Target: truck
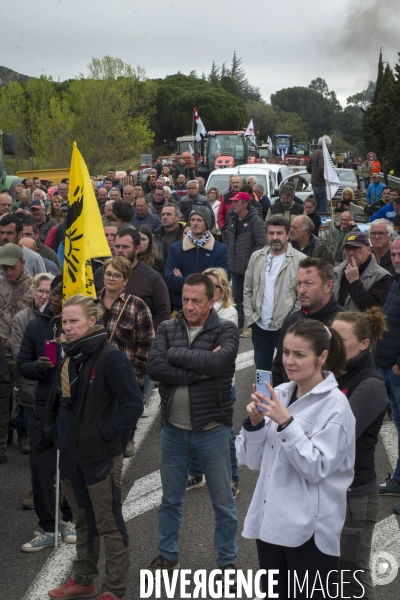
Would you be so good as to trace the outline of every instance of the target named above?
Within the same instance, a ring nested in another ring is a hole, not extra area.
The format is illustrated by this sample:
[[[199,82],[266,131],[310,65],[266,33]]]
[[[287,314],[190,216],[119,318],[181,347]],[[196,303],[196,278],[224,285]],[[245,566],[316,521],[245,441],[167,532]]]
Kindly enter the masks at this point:
[[[274,137],[275,143],[274,156],[271,162],[275,162],[278,160],[282,160],[287,165],[291,165],[295,166],[300,165],[304,165],[308,163],[310,159],[311,149],[311,145],[307,142],[298,142],[297,146],[294,146],[293,136],[288,134],[276,134]]]
[[[299,159],[299,164],[302,165],[306,164],[310,161],[310,157],[311,153],[310,143],[308,142],[299,141],[297,144],[297,151],[296,155]]]
[[[56,185],[60,184],[63,179],[69,179],[70,175],[70,168],[68,167],[66,168],[51,169],[31,170],[27,170],[17,171],[17,175],[22,179],[37,177],[43,182],[46,182],[47,185]]]
[[[243,131],[209,131],[207,137],[207,147],[204,158],[199,169],[199,174],[206,178],[214,170],[220,168],[230,168],[249,163],[249,157],[255,157],[257,153],[257,146],[252,143],[247,136],[245,136]]]
[[[170,148],[176,150],[176,152],[172,154],[157,157],[162,160],[163,165],[169,166],[174,158],[177,162],[182,158],[186,164],[190,171],[190,176],[193,180],[196,175],[200,162],[202,158],[200,144],[193,135],[183,136],[177,138],[176,141],[169,144]]]
[[[270,162],[271,156],[271,151],[268,144],[263,144],[258,146],[258,152],[260,161],[261,162],[264,158],[267,163]]]
[[[0,143],[0,192],[4,190],[9,190],[12,196],[14,197],[13,192],[15,186],[23,180],[19,177],[7,175],[4,160],[3,151],[5,155],[15,155],[15,149],[14,138],[12,134],[3,134],[0,130],[0,137],[2,137],[2,146]]]

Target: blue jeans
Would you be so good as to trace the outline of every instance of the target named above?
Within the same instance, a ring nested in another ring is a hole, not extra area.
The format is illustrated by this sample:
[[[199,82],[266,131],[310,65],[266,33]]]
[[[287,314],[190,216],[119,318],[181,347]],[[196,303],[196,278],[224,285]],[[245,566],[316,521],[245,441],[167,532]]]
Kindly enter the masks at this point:
[[[230,427],[231,437],[230,449],[231,465],[231,475],[232,481],[239,482],[238,463],[236,452],[236,448],[235,443],[236,437],[235,432],[232,426]],[[200,467],[199,462],[196,455],[194,455],[191,461],[190,465],[189,474],[195,477],[202,477],[203,473]],[[232,402],[233,406],[237,398],[236,395],[236,387],[232,385]]]
[[[255,323],[251,326],[252,334],[252,339],[254,350],[254,360],[256,369],[271,371],[272,367],[274,352],[277,347],[280,338],[281,330],[274,331],[264,330]]]
[[[398,438],[398,455],[396,467],[393,477],[396,481],[400,483],[400,376],[393,373],[392,369],[384,368],[379,367],[379,371],[384,378],[390,392],[389,396],[392,418],[397,430]]]
[[[239,275],[232,272],[232,292],[238,314],[238,328],[240,329],[244,327],[244,318],[243,299],[244,275]]]
[[[326,189],[326,185],[318,186],[312,185],[314,198],[316,202],[316,207],[315,212],[329,212],[329,206]]]
[[[370,178],[363,178],[364,183],[364,187],[366,191],[367,190],[370,184]]]
[[[162,556],[171,561],[177,561],[179,556],[179,538],[181,527],[184,497],[186,489],[191,459],[195,453],[207,480],[207,486],[215,514],[215,522],[214,545],[217,551],[217,563],[219,567],[236,562],[238,552],[236,538],[238,522],[231,487],[230,443],[231,435],[229,426],[219,426],[212,429],[198,432],[178,428],[167,422],[163,427],[161,433],[161,464],[160,468],[163,494],[159,511],[158,546]]]

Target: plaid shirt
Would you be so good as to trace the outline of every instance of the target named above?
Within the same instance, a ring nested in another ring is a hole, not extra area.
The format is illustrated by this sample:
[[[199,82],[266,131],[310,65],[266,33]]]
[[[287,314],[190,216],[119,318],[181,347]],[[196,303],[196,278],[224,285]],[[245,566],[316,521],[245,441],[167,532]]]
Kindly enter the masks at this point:
[[[140,387],[143,393],[144,376],[147,372],[147,361],[152,341],[155,336],[151,312],[147,305],[137,296],[131,295],[117,324],[111,343],[114,345],[128,357],[132,364]],[[110,340],[113,329],[123,308],[128,295],[123,292],[115,299],[111,307],[108,311],[108,320],[106,328]],[[105,289],[99,294],[99,305],[105,314],[107,310],[104,304],[104,297]]]

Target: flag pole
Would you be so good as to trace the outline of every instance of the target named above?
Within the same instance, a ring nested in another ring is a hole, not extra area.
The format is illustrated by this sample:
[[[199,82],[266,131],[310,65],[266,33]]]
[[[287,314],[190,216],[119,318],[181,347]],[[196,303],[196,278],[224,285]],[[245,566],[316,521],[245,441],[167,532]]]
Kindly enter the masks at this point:
[[[334,215],[333,202],[331,192],[331,187],[329,183],[328,187],[329,191],[329,196],[331,212],[332,223],[332,227],[334,224]]]
[[[56,483],[55,516],[55,543],[54,545],[56,549],[58,545],[58,536],[59,514],[59,489],[60,483],[59,460],[60,452],[57,448],[56,471]]]

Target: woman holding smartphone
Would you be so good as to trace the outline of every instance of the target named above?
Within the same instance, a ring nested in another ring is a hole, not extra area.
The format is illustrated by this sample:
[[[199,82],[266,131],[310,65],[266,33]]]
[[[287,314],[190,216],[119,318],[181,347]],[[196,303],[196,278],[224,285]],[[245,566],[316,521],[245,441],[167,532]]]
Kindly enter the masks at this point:
[[[340,536],[346,514],[346,492],[354,477],[355,433],[355,420],[347,399],[338,389],[335,377],[343,374],[346,364],[346,356],[342,341],[337,332],[314,320],[299,320],[289,328],[283,341],[283,363],[290,381],[274,389],[266,383],[266,393],[255,392],[247,409],[248,414],[236,443],[238,459],[252,469],[261,471],[244,525],[243,537],[256,539],[260,569],[278,569],[278,584],[273,588],[280,598],[319,598],[334,597],[339,568]],[[307,576],[309,584],[294,591],[296,577],[301,584]],[[262,576],[263,591],[268,593],[267,576]],[[321,589],[310,594],[314,582],[319,577],[315,587]]]

